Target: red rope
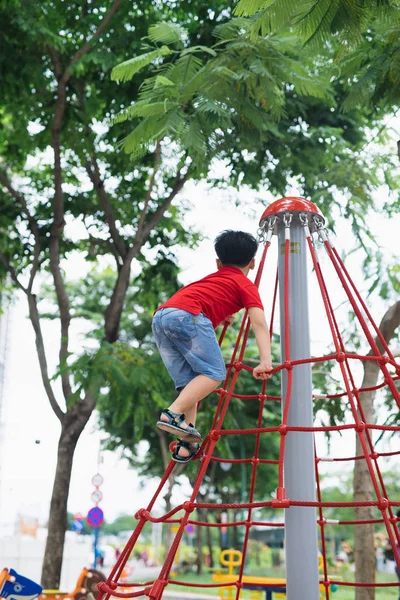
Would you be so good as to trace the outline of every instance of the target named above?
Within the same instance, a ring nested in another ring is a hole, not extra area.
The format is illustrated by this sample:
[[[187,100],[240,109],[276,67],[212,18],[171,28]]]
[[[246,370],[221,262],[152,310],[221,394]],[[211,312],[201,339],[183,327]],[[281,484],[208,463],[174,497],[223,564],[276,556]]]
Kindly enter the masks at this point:
[[[400,502],[390,501],[378,462],[380,457],[400,455],[400,451],[377,452],[372,439],[372,431],[399,432],[400,427],[366,422],[361,400],[363,392],[374,392],[386,388],[390,390],[396,402],[400,407],[400,394],[395,384],[400,378],[400,368],[344,265],[337,251],[331,248],[329,242],[324,243],[327,254],[344,289],[371,349],[370,354],[364,355],[346,349],[312,240],[308,237],[307,242],[335,351],[325,356],[291,360],[289,317],[289,268],[290,240],[285,240],[283,295],[285,334],[283,342],[285,361],[273,369],[274,375],[283,372],[288,379],[281,422],[279,426],[264,427],[263,412],[266,402],[280,402],[282,397],[267,394],[267,381],[261,381],[260,393],[244,395],[235,392],[236,382],[242,371],[252,372],[253,367],[245,362],[245,352],[250,329],[249,315],[245,312],[227,368],[227,376],[221,388],[215,391],[218,400],[210,431],[202,446],[203,457],[199,452],[198,469],[190,499],[157,518],[151,514],[155,503],[167,484],[176,463],[171,461],[146,509],[140,509],[135,515],[138,520],[136,527],[105,583],[99,584],[99,599],[106,600],[112,596],[119,598],[132,598],[145,595],[154,600],[160,600],[166,586],[172,583],[183,586],[201,588],[236,587],[236,600],[241,591],[251,529],[255,526],[283,528],[284,522],[256,520],[254,511],[267,508],[314,507],[318,512],[323,568],[321,584],[325,586],[327,600],[330,600],[330,584],[363,587],[380,587],[399,586],[397,582],[384,583],[346,582],[329,579],[329,571],[326,554],[326,527],[332,525],[351,525],[384,524],[397,564],[400,568],[398,519],[394,515],[393,509],[400,507]],[[185,582],[170,579],[170,574],[186,524],[214,528],[244,527],[242,551],[243,560],[235,580],[225,583],[199,584],[195,581]],[[362,454],[349,457],[333,457],[319,458],[315,451],[315,463],[317,495],[315,502],[287,498],[284,486],[284,462],[286,435],[290,431],[305,432],[340,432],[354,430],[361,443]],[[353,421],[337,425],[304,427],[287,425],[292,392],[293,371],[298,365],[323,363],[333,361],[339,366],[344,391],[323,395],[314,394],[314,398],[327,401],[341,399],[348,404]],[[175,524],[178,528],[159,575],[153,582],[119,583],[120,578],[146,522]],[[320,481],[320,462],[335,462],[365,460],[375,492],[375,499],[359,502],[324,502]],[[246,501],[231,503],[197,502],[199,490],[211,463],[241,464],[250,466],[248,494]],[[247,402],[258,402],[257,427],[244,429],[222,429],[232,398]],[[239,458],[214,456],[215,448],[221,437],[228,435],[255,435],[252,455]],[[256,502],[255,491],[261,464],[277,465],[278,485],[275,499]],[[362,364],[368,361],[376,361],[383,376],[383,381],[374,386],[357,388],[351,368],[352,360]],[[374,519],[335,520],[324,518],[324,509],[354,508],[357,507],[377,507],[382,517]],[[192,518],[195,509],[242,511],[247,511],[239,518],[228,519],[227,523],[210,522]],[[280,434],[279,457],[275,459],[260,457],[261,438],[265,433]],[[270,315],[270,334],[272,338],[277,298],[278,276],[276,272]],[[265,245],[254,283],[259,287],[270,244]],[[225,325],[218,341],[221,346],[227,330]],[[370,330],[370,326],[376,336],[378,343]],[[120,589],[133,588],[125,592]]]

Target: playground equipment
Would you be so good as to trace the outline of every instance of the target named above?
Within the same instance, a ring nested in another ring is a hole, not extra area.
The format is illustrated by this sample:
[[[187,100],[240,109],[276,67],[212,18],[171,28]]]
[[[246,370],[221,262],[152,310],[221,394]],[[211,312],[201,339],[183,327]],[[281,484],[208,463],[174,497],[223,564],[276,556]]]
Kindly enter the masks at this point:
[[[400,394],[395,382],[400,378],[400,368],[332,242],[323,217],[314,204],[303,198],[283,198],[270,205],[262,215],[260,223],[260,239],[265,245],[255,282],[259,287],[273,236],[277,235],[279,246],[278,270],[269,274],[269,281],[276,281],[271,306],[265,309],[271,315],[270,330],[272,335],[279,282],[280,314],[281,364],[272,371],[281,376],[281,398],[267,394],[267,381],[260,382],[260,393],[251,395],[241,395],[235,392],[236,381],[244,371],[252,372],[252,366],[246,363],[245,351],[251,324],[245,312],[231,359],[227,365],[227,377],[222,387],[217,390],[218,403],[210,430],[197,456],[199,466],[190,499],[160,517],[152,516],[153,507],[177,463],[171,461],[150,503],[136,513],[138,524],[106,581],[99,584],[99,600],[107,600],[111,597],[132,598],[146,595],[152,600],[160,600],[169,583],[195,587],[231,587],[237,600],[245,584],[244,566],[252,527],[285,527],[286,575],[286,592],[288,600],[320,600],[320,584],[327,600],[331,597],[332,585],[376,587],[399,584],[395,579],[389,584],[332,580],[328,577],[326,550],[326,525],[339,526],[343,523],[359,525],[378,523],[385,527],[399,570],[400,566],[399,546],[400,538],[394,510],[400,503],[389,499],[380,467],[379,458],[400,452],[384,453],[374,442],[373,434],[400,431],[398,426],[379,425],[366,419],[361,401],[363,392],[385,389],[400,408]],[[185,529],[188,524],[204,527],[242,527],[245,531],[242,549],[242,560],[237,573],[230,582],[202,584],[171,579],[170,573]],[[176,525],[178,529],[157,580],[144,583],[120,583],[121,573],[146,522]],[[371,500],[360,502],[324,502],[319,473],[321,462],[365,460],[376,496]],[[236,504],[198,503],[197,498],[200,487],[212,462],[229,463],[246,463],[252,468],[247,500]],[[325,251],[329,267],[353,311],[369,349],[368,354],[361,354],[343,339],[318,256],[320,246]],[[312,356],[309,340],[306,256],[312,264],[319,299],[324,310],[334,348],[322,356]],[[314,440],[315,435],[352,430],[360,441],[363,454],[341,458],[317,456]],[[233,397],[258,404],[258,418],[253,429],[224,429],[224,420]],[[316,426],[313,421],[313,400],[317,397],[327,402],[333,399],[341,399],[351,416],[344,425]],[[315,364],[333,364],[341,377],[342,390],[322,395],[313,391],[311,366]],[[239,458],[221,458],[218,454],[218,443],[225,436],[251,436],[255,439],[253,455]],[[324,518],[324,508],[375,506],[380,512],[380,519],[357,521]],[[278,485],[274,499],[255,501],[255,483],[265,463],[277,465]],[[357,386],[353,366],[374,360],[382,378],[375,387],[363,388]],[[212,514],[222,510],[245,511],[240,520],[223,523],[199,521],[193,514],[197,508],[206,509]],[[275,460],[260,455],[260,438],[266,434],[279,435],[280,445],[279,458]],[[279,426],[267,426],[263,419],[263,409],[268,401],[282,401],[282,420]],[[285,523],[260,521],[255,514],[257,508],[285,509]],[[320,580],[318,571],[318,528],[323,566]],[[226,326],[221,334],[220,343],[225,335]]]
[[[70,593],[66,593],[59,590],[55,590],[47,589],[43,590],[38,600],[93,600],[97,594],[97,586],[100,582],[104,582],[106,578],[102,572],[92,569],[83,568],[79,576],[74,590]]]
[[[282,578],[277,578],[254,576],[244,575],[242,578],[243,588],[261,592],[257,595],[253,594],[254,600],[257,596],[262,597],[262,592],[265,592],[265,600],[277,599],[286,597],[286,580]],[[220,561],[222,565],[228,568],[228,573],[217,572],[212,576],[212,580],[222,584],[231,583],[235,577],[235,567],[241,568],[243,560],[242,552],[232,549],[221,551],[220,557]],[[234,587],[220,587],[219,594],[222,600],[234,600]],[[321,583],[319,587],[321,593],[320,600],[325,600],[325,588]],[[323,563],[322,556],[320,556],[319,564],[319,568],[323,569]],[[336,591],[338,586],[332,585],[332,591]]]
[[[36,600],[43,589],[40,585],[27,578],[22,576],[12,569],[4,568],[0,573],[0,599],[11,600]]]

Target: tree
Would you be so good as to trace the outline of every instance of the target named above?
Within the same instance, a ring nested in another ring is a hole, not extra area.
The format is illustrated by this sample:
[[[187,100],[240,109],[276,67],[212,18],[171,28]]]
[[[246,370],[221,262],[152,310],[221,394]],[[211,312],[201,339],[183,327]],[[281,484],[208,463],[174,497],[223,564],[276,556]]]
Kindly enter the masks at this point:
[[[316,201],[331,221],[335,209],[351,220],[358,242],[369,254],[374,255],[366,217],[377,209],[373,193],[385,182],[393,191],[397,185],[393,155],[363,151],[368,145],[368,129],[381,125],[383,113],[359,105],[346,113],[342,112],[348,89],[348,76],[336,77],[329,66],[338,48],[337,44],[321,49],[316,60],[315,53],[301,47],[299,39],[289,37],[283,28],[266,37],[254,36],[250,27],[251,19],[238,18],[217,26],[214,32],[217,43],[211,47],[187,46],[184,30],[173,23],[161,23],[149,29],[150,45],[147,52],[115,67],[113,77],[120,81],[130,80],[145,66],[150,66],[150,76],[145,79],[139,99],[117,115],[116,122],[133,121],[133,129],[121,142],[126,152],[137,156],[165,137],[175,143],[180,156],[192,156],[198,173],[207,178],[211,163],[218,157],[229,169],[229,182],[239,187],[246,184],[256,188],[262,186],[281,194],[294,181],[304,195]],[[376,141],[384,140],[384,127],[380,128]],[[391,212],[400,210],[397,202],[390,206]],[[214,185],[221,184],[210,176]]]
[[[313,0],[299,6],[295,0],[279,0],[275,2],[268,0],[239,0],[234,10],[234,14],[238,17],[250,17],[247,25],[253,36],[260,34],[264,36],[275,32],[281,28],[289,25],[305,44],[312,45],[319,49],[324,42],[330,43],[335,37],[346,42],[348,46],[353,46],[362,39],[362,35],[374,21],[379,20],[388,23],[398,20],[398,12],[399,4],[398,0],[385,0],[381,2],[370,0],[360,3],[355,0],[338,0],[334,2],[325,0]]]
[[[191,173],[183,164],[174,171],[164,163],[161,148],[132,165],[129,158],[111,150],[119,132],[117,126],[111,132],[106,120],[115,107],[109,74],[113,66],[135,52],[150,23],[160,17],[159,7],[142,2],[133,6],[121,0],[106,1],[99,6],[88,2],[44,2],[37,4],[17,1],[1,7],[2,48],[0,60],[3,88],[0,110],[2,125],[0,136],[0,204],[2,236],[0,243],[2,274],[9,272],[13,286],[24,292],[28,302],[44,389],[61,427],[57,464],[50,510],[48,535],[41,582],[45,588],[58,588],[67,520],[67,498],[75,446],[95,406],[100,379],[92,380],[87,388],[82,373],[82,361],[90,366],[91,353],[74,356],[70,349],[70,321],[78,316],[80,299],[70,300],[67,271],[70,253],[80,253],[89,261],[104,261],[112,270],[112,294],[104,304],[101,317],[102,335],[106,347],[118,339],[122,308],[130,278],[131,266],[145,259],[143,248],[166,248],[181,243],[189,245],[196,239],[180,223],[177,197]],[[60,345],[58,369],[54,375],[49,372],[42,327],[40,283],[46,278],[48,273],[56,302],[52,312],[60,325]],[[122,92],[118,106],[136,93],[141,82],[137,80]],[[52,379],[61,381],[62,395],[57,397]],[[207,16],[195,25],[207,31]],[[162,13],[167,17],[174,8],[169,2]]]

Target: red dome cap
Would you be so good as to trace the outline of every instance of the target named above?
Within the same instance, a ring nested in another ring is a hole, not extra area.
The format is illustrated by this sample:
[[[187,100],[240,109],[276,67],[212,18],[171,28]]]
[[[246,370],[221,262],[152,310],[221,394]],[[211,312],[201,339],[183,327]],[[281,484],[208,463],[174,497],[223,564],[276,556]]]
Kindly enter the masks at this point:
[[[305,198],[299,197],[285,197],[275,201],[266,208],[260,220],[260,224],[268,217],[283,212],[291,212],[295,211],[300,212],[304,212],[316,214],[322,216],[319,210],[315,204]]]

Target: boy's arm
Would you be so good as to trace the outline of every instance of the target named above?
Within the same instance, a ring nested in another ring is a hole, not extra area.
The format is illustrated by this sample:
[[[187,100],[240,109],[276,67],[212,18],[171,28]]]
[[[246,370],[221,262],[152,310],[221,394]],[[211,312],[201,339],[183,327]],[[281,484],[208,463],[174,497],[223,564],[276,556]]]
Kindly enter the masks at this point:
[[[268,372],[272,370],[271,348],[270,343],[270,336],[268,326],[265,319],[265,315],[263,310],[257,307],[249,307],[248,313],[255,336],[260,356],[260,364],[253,369],[253,376],[257,379],[266,379],[272,376]]]

